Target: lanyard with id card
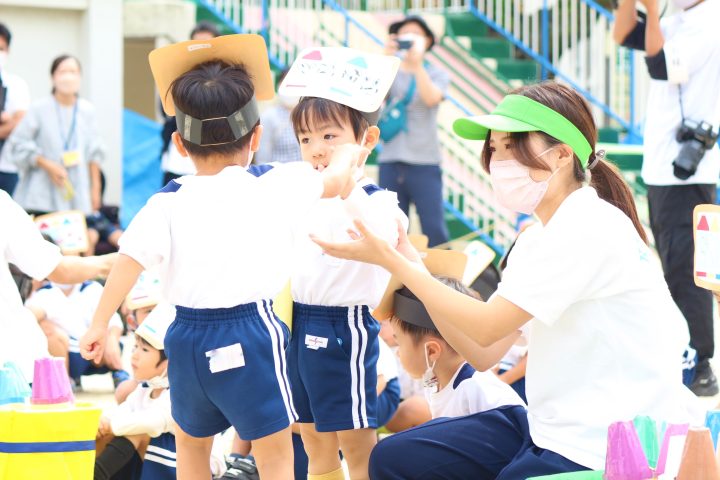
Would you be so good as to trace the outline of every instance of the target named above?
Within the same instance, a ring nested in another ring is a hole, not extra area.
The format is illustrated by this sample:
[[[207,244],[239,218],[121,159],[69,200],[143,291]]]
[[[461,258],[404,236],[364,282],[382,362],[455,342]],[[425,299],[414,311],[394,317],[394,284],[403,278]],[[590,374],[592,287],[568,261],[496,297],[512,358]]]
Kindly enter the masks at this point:
[[[60,132],[63,145],[62,161],[65,168],[68,168],[76,166],[81,163],[81,155],[77,145],[76,124],[78,104],[78,100],[76,100],[73,109],[71,122],[66,137],[64,133],[65,129],[63,123],[62,114],[58,103],[56,102]]]

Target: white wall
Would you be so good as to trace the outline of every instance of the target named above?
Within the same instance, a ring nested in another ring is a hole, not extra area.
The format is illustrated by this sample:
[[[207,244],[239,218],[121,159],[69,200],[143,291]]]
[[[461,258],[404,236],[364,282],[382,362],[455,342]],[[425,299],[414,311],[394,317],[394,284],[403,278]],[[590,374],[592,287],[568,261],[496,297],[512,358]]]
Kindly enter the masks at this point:
[[[83,83],[81,94],[96,106],[99,129],[108,150],[108,157],[104,170],[108,183],[105,199],[109,204],[120,204],[122,180],[123,36],[122,0],[0,0],[0,22],[5,23],[13,34],[7,69],[25,78],[29,85],[32,97],[37,98],[49,94],[51,86],[49,70],[53,58],[64,53],[76,55],[83,65]]]

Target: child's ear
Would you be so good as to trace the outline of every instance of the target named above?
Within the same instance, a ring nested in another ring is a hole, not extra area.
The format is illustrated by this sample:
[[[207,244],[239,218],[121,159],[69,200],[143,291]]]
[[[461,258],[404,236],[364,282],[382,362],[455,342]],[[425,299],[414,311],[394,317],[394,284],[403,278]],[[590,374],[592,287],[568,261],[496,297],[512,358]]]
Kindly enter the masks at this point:
[[[431,363],[438,360],[443,351],[443,348],[440,342],[434,339],[428,339],[425,343],[427,351],[428,358]]]
[[[184,157],[188,157],[189,155],[182,141],[182,138],[178,132],[176,131],[177,132],[173,132],[171,137],[172,141],[180,155]]]
[[[372,150],[378,143],[380,138],[380,129],[376,126],[370,126],[367,131],[365,138],[365,143],[363,146],[367,148],[368,150]]]
[[[253,152],[257,152],[260,147],[260,143],[263,131],[263,125],[258,125],[254,128],[252,137],[250,143],[250,150]]]

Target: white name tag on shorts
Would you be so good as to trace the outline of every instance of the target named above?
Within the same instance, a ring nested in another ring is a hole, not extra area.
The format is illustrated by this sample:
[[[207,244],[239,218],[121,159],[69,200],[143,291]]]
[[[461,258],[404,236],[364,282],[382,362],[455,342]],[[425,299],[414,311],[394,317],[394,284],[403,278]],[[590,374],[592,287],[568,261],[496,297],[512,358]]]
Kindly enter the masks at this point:
[[[315,336],[306,334],[305,341],[306,346],[310,349],[317,350],[320,348],[327,348],[328,342],[328,338]]]
[[[216,373],[236,368],[243,367],[245,363],[243,350],[239,342],[228,346],[208,351],[205,354],[209,361],[209,368],[212,373]]]

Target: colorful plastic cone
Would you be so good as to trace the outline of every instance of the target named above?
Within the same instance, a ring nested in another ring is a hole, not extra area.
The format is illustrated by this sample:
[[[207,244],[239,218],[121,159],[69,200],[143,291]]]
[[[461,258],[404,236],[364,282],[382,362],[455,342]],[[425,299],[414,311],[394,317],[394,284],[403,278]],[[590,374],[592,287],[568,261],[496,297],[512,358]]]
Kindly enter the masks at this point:
[[[659,453],[659,446],[656,422],[651,418],[647,416],[638,416],[633,421],[634,426],[640,440],[641,445],[649,466],[653,469],[657,466],[657,464]]]
[[[640,440],[632,422],[615,422],[608,428],[608,442],[604,480],[646,480],[653,477],[653,473],[648,464]]]
[[[63,403],[73,401],[73,395],[65,365],[65,361],[62,357],[37,359],[35,362],[32,392],[31,403],[36,404],[52,404]]]
[[[716,461],[710,430],[707,427],[689,428],[685,443],[681,465],[676,480],[720,480],[720,470]]]
[[[7,362],[0,370],[0,405],[12,403],[23,403],[30,396],[31,392],[28,383],[16,365],[11,362]]]
[[[711,437],[713,441],[714,449],[717,450],[718,442],[718,436],[720,433],[720,410],[709,410],[706,415],[705,426],[709,429],[711,433]]]
[[[668,452],[670,444],[670,437],[679,435],[683,436],[687,434],[689,426],[688,424],[670,424],[666,425],[661,446],[656,469],[656,475],[658,476],[665,473],[668,456]]]

